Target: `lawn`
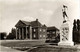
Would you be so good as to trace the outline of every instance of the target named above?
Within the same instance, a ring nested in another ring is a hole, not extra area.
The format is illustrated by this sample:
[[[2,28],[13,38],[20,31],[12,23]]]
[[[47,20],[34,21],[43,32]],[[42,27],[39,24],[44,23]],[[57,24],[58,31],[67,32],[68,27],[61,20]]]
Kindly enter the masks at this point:
[[[80,44],[73,46],[69,47],[71,46],[67,47],[69,46],[64,46],[62,47],[51,44],[52,45],[47,44],[43,41],[35,40],[31,41],[23,40],[8,40],[10,41],[6,40],[6,42],[4,39],[2,42],[1,40],[1,45],[7,47],[8,47],[19,50],[23,51],[32,52],[80,52]]]
[[[43,46],[33,49],[29,50],[29,52],[80,52],[80,48],[79,48],[75,46],[59,46],[51,45],[53,46],[49,45],[51,46]]]
[[[7,41],[3,40],[1,43],[1,45],[7,47],[16,49],[24,51],[28,49],[30,49],[34,48],[38,46],[44,45],[45,44],[44,41],[36,40],[31,41],[21,40],[5,40]]]

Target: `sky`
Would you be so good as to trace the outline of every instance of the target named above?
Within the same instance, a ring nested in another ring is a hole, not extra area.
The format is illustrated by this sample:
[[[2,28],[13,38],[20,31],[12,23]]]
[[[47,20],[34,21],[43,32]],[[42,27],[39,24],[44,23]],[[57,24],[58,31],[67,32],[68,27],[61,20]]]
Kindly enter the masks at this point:
[[[80,19],[80,14],[79,16],[80,10],[79,11],[80,7],[79,4],[80,6],[79,0],[0,0],[0,32],[5,32],[9,33],[13,27],[14,29],[16,24],[19,20],[32,21],[33,21],[37,19],[43,24],[45,24],[47,26],[56,26],[59,30],[60,28],[60,27],[63,21],[62,10],[63,7],[61,6],[65,5],[68,6],[67,14],[70,20],[73,21],[73,19]]]

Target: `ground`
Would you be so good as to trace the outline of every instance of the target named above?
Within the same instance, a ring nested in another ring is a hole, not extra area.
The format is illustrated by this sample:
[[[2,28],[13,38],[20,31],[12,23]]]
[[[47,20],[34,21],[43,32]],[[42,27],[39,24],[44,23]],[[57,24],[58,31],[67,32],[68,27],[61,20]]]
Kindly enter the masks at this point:
[[[1,40],[0,42],[2,43],[0,45],[5,47],[8,48],[14,49],[22,51],[26,51],[26,50],[34,48],[38,46],[46,44],[43,42],[45,41],[39,40],[32,40],[34,41],[30,40]],[[5,50],[5,49],[4,48],[4,50]]]
[[[55,45],[50,45],[45,43],[44,41],[40,40],[32,40],[34,41],[30,40],[1,40],[0,42],[2,43],[0,44],[1,46],[0,45],[1,49],[0,51],[3,52],[1,51],[5,52],[4,51],[10,52],[8,51],[13,52],[13,51],[16,52],[80,52],[80,44],[78,44],[74,46],[70,47],[66,46],[62,46],[62,47]]]

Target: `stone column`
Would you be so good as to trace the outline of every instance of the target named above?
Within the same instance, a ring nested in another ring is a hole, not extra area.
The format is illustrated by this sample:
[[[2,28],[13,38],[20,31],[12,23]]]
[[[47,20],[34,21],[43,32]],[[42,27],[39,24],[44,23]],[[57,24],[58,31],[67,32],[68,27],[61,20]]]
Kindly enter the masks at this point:
[[[21,39],[21,31],[19,27],[19,39]]]
[[[31,25],[29,31],[30,29],[29,33],[30,31],[30,39],[32,39],[32,28]]]
[[[24,39],[24,28],[22,28],[22,39]]]
[[[16,40],[18,38],[17,35],[17,27],[16,30]]]
[[[27,35],[28,31],[27,30],[27,25],[26,28],[26,39],[28,39]]]

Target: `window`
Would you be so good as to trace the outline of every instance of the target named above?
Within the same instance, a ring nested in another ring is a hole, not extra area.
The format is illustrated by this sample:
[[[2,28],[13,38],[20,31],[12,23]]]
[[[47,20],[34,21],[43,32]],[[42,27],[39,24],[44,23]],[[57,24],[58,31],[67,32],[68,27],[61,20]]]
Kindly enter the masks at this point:
[[[34,28],[34,33],[36,31]]]
[[[41,29],[40,30],[41,32]]]
[[[45,32],[45,29],[43,29],[43,32]]]
[[[55,32],[52,33],[55,34]]]
[[[49,32],[46,33],[49,34]]]
[[[42,35],[39,36],[42,37]]]
[[[35,33],[34,35],[34,39],[36,37]]]
[[[45,35],[42,36],[45,37]]]

